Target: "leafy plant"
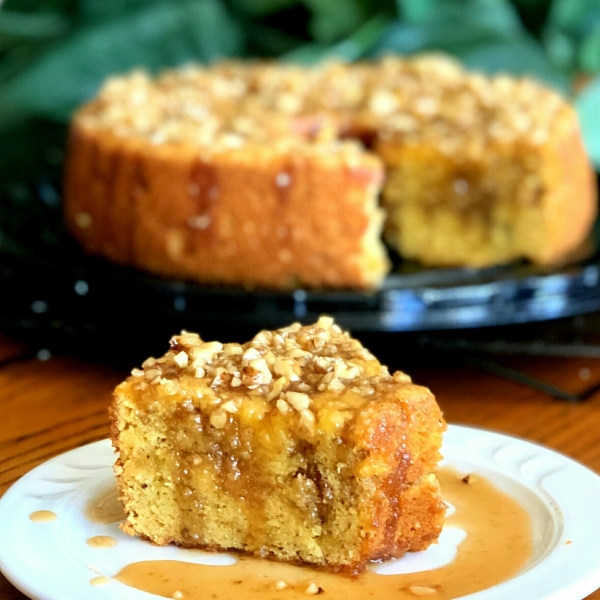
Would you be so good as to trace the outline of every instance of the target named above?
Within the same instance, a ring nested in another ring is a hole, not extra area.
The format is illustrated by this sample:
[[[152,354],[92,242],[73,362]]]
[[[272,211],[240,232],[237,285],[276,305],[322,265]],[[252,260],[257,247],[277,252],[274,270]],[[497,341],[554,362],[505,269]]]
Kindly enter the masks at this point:
[[[66,123],[74,108],[95,94],[104,77],[140,66],[153,72],[190,61],[210,62],[225,57],[242,56],[279,57],[309,63],[336,55],[348,60],[376,57],[391,52],[406,54],[435,49],[456,55],[467,67],[485,71],[531,75],[562,91],[572,99],[579,112],[587,147],[596,166],[600,168],[600,51],[600,0],[381,0],[374,2],[363,0],[177,0],[6,0],[0,12],[0,136],[18,139],[20,128],[31,127],[32,118]],[[0,167],[5,166],[14,153],[6,142],[0,145]]]

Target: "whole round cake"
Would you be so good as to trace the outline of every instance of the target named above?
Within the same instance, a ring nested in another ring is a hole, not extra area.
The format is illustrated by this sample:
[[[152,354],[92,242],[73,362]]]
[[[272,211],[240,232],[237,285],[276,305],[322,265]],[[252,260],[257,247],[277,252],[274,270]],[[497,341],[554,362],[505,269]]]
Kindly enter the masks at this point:
[[[481,267],[523,259],[542,264],[559,263],[586,239],[596,215],[595,177],[584,150],[575,111],[559,94],[531,80],[466,72],[453,60],[436,54],[407,58],[388,57],[377,62],[352,63],[330,62],[311,68],[277,62],[224,62],[209,66],[185,66],[153,78],[141,71],[109,79],[95,98],[73,115],[63,189],[67,227],[87,252],[160,275],[202,282],[286,289],[298,287],[377,289],[390,268],[388,249],[427,265]]]

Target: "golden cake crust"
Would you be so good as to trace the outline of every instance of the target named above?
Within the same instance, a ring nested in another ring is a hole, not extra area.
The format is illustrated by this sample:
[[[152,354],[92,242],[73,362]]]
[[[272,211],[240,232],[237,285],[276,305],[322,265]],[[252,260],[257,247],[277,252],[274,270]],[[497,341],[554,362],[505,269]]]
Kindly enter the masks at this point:
[[[359,572],[369,560],[399,557],[407,551],[424,550],[440,533],[445,510],[434,471],[437,464],[445,422],[430,390],[413,384],[404,373],[389,374],[371,354],[326,318],[306,328],[296,325],[272,332],[262,332],[245,345],[206,343],[188,332],[173,338],[171,351],[159,359],[150,359],[116,390],[111,412],[113,444],[120,455],[115,466],[120,493],[128,518],[123,529],[157,543],[243,552],[349,572]]]
[[[300,285],[367,288],[376,286],[388,268],[388,260],[378,238],[383,219],[375,197],[384,176],[380,162],[375,156],[357,154],[354,148],[339,148],[330,153],[280,152],[265,146],[227,150],[203,159],[196,147],[171,144],[152,148],[138,140],[126,140],[110,134],[99,134],[75,123],[71,133],[65,187],[65,217],[70,228],[88,251],[126,265],[138,267],[166,276],[198,279],[205,282],[289,288]]]
[[[558,94],[530,80],[468,73],[449,58],[429,55],[406,59],[388,57],[375,63],[331,63],[310,69],[275,63],[227,63],[169,71],[154,80],[140,72],[108,81],[95,100],[80,109],[73,118],[65,171],[64,202],[67,226],[86,251],[159,274],[205,282],[290,289],[294,287],[377,288],[390,266],[381,237],[384,213],[376,204],[380,190],[386,217],[384,240],[402,256],[432,265],[487,266],[524,258],[540,264],[556,264],[583,243],[596,216],[596,180],[584,150],[575,112]]]

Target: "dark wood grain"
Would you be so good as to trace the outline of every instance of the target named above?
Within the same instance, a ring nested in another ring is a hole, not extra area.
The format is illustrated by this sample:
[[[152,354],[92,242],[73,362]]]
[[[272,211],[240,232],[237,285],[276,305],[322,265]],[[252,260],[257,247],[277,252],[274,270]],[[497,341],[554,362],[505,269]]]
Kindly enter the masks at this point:
[[[117,369],[67,357],[54,357],[44,363],[35,359],[26,345],[0,335],[0,495],[23,474],[53,456],[86,443],[108,437],[107,409],[115,386],[127,374]],[[436,361],[435,364],[422,364],[412,369],[411,375],[416,382],[428,386],[433,391],[449,422],[467,424],[507,433],[540,443],[573,457],[596,472],[600,472],[600,444],[596,424],[600,423],[600,392],[596,391],[584,403],[572,404],[557,400],[545,394],[501,378],[477,368]],[[578,394],[600,383],[600,359],[577,359],[504,357],[505,364]],[[0,600],[24,600],[24,596],[0,575]],[[600,600],[600,590],[588,598]]]

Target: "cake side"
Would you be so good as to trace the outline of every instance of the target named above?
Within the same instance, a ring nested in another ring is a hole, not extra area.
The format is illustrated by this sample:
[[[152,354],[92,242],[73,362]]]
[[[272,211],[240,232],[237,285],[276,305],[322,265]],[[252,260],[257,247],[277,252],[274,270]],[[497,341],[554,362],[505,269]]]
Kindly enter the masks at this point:
[[[151,359],[116,389],[112,410],[113,442],[120,455],[115,467],[122,501],[129,516],[124,530],[159,543],[224,550],[236,549],[257,555],[351,572],[361,570],[370,559],[398,557],[408,550],[422,550],[439,536],[445,510],[433,471],[438,461],[444,422],[432,394],[399,372],[392,376],[363,347],[325,318],[315,325],[261,333],[246,345],[204,343],[188,332],[172,339],[172,350],[158,360]]]
[[[226,283],[279,288],[310,286],[369,288],[378,286],[390,266],[381,238],[384,217],[376,199],[384,176],[379,159],[343,141],[320,146],[302,145],[294,141],[278,146],[245,145],[241,148],[216,147],[202,152],[190,145],[164,145],[157,147],[142,139],[126,140],[75,122],[71,134],[64,193],[66,221],[71,232],[88,252],[166,276],[187,278],[208,283]]]
[[[392,115],[376,141],[375,148],[386,164],[387,174],[382,200],[388,215],[385,234],[387,242],[403,256],[431,265],[484,267],[523,258],[539,264],[556,264],[582,245],[598,212],[593,170],[584,152],[575,111],[556,93],[527,79],[515,79],[502,76],[488,78],[465,73],[456,81],[449,76],[445,86],[428,85],[429,112],[413,110],[410,115]],[[452,93],[452,101],[442,99]]]
[[[577,251],[590,234],[598,212],[598,192],[596,175],[587,157],[575,111],[572,107],[565,106],[562,115],[557,121],[556,144],[545,149],[546,158],[544,162],[543,179],[547,198],[544,208],[544,228],[537,236],[529,251],[529,255],[533,260],[542,264],[555,264],[565,260],[572,253]]]

